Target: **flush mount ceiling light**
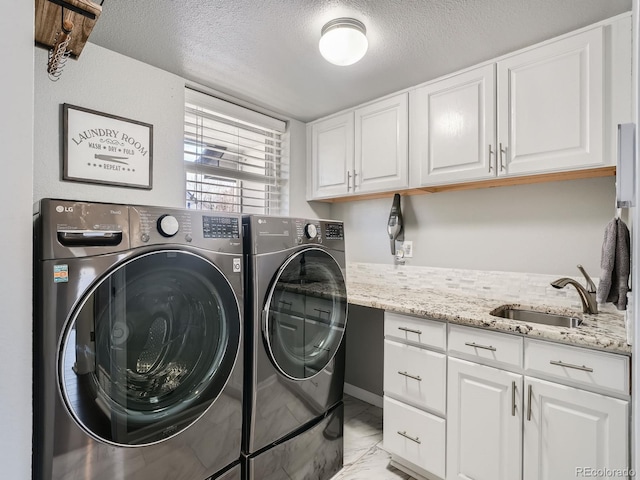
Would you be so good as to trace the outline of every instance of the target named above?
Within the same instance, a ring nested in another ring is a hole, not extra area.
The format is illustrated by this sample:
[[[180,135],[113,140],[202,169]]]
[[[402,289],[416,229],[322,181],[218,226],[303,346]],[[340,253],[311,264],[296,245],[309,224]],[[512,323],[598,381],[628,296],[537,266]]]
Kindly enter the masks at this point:
[[[319,48],[322,55],[327,61],[336,65],[345,66],[353,64],[360,60],[366,53],[368,46],[368,42],[366,36],[366,29],[363,23],[353,18],[339,18],[326,23],[321,30],[321,38],[319,44]]]

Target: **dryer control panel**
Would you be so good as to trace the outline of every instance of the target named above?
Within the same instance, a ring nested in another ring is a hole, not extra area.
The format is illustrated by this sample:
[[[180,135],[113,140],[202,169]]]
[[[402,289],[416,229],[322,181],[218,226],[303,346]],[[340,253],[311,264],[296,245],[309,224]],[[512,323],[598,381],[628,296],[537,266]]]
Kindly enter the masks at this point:
[[[293,219],[296,237],[294,242],[297,244],[307,244],[322,243],[323,239],[323,229],[320,221],[311,221],[303,219]]]
[[[296,234],[296,244],[321,244],[327,241],[337,240],[344,241],[344,226],[342,222],[336,222],[321,220],[294,219],[295,230]]]
[[[288,217],[252,215],[243,217],[243,225],[245,229],[246,251],[255,254],[275,252],[306,245],[316,245],[344,252],[344,227],[341,221]]]

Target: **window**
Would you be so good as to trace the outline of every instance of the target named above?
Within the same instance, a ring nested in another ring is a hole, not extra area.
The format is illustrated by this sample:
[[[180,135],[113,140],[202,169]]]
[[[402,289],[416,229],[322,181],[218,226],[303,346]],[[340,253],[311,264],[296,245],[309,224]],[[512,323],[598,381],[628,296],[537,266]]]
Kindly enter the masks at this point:
[[[286,126],[285,122],[187,88],[185,106],[184,155],[186,182],[186,208],[203,209],[237,213],[284,214],[284,200],[287,176],[285,138]]]

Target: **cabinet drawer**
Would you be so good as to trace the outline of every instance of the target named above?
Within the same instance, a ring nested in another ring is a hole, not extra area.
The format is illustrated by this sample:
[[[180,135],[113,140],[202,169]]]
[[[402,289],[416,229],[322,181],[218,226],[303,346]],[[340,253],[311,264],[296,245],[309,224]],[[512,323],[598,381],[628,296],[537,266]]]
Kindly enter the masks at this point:
[[[446,427],[445,420],[384,396],[383,439],[385,450],[412,463],[441,478],[445,478],[445,435]]]
[[[630,395],[630,359],[626,356],[576,347],[529,339],[525,339],[525,373],[544,377],[561,382],[598,391],[605,391],[625,395]]]
[[[483,364],[487,364],[509,369],[522,369],[522,353],[523,349],[522,338],[518,336],[486,331],[481,329],[456,325],[449,325],[448,352],[453,355]]]
[[[400,341],[433,348],[444,351],[446,348],[446,323],[442,322],[388,312],[385,312],[384,327],[385,337],[395,339]]]
[[[418,407],[427,409],[437,414],[445,415],[446,386],[446,357],[443,353],[439,353],[427,350],[414,346],[400,343],[386,339],[384,343],[384,394],[406,401]]]

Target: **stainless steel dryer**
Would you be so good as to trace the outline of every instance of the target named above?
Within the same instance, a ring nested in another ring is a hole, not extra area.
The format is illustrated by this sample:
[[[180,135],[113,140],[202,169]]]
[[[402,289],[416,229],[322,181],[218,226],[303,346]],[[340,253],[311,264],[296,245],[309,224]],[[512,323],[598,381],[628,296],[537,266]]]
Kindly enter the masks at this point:
[[[39,202],[35,220],[34,425],[34,479],[132,480],[203,480],[209,478],[240,479],[240,468],[243,380],[242,356],[243,286],[241,216],[164,208],[46,199]]]
[[[243,447],[246,464],[246,478],[253,480],[322,480],[331,478],[343,465],[343,395],[345,354],[343,340],[347,317],[347,299],[344,272],[345,262],[344,231],[342,222],[267,216],[245,216],[243,220],[247,269],[245,347],[245,425]]]

